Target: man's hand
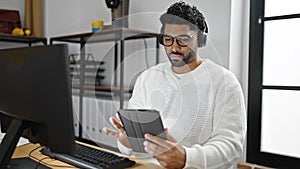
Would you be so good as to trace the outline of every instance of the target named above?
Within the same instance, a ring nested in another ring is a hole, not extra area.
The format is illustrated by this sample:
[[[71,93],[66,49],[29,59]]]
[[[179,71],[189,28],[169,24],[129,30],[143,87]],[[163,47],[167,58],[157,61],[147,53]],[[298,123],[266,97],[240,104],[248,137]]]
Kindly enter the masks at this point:
[[[114,117],[110,117],[110,119],[109,119],[111,124],[113,125],[116,130],[110,128],[104,127],[103,130],[108,134],[113,136],[122,144],[128,148],[131,148],[127,135],[124,128],[123,127],[118,117],[118,115],[116,115],[118,119],[117,119]]]
[[[158,137],[154,136],[150,134],[145,134],[145,138],[150,141],[144,141],[145,151],[148,153],[158,160],[161,165],[166,168],[170,168],[174,169],[179,168],[183,168],[185,165],[186,158],[186,154],[185,150],[166,130],[167,140],[162,139]]]

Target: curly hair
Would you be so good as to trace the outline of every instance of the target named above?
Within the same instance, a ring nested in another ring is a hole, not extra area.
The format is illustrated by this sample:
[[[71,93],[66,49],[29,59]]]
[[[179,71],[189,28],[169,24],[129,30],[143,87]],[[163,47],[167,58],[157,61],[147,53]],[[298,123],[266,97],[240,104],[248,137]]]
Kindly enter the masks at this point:
[[[191,6],[182,1],[175,3],[168,8],[166,13],[163,14],[160,18],[161,24],[162,22],[161,32],[163,32],[165,27],[165,24],[188,24],[192,30],[200,30],[203,32],[208,33],[208,28],[205,19],[203,15],[195,6]]]

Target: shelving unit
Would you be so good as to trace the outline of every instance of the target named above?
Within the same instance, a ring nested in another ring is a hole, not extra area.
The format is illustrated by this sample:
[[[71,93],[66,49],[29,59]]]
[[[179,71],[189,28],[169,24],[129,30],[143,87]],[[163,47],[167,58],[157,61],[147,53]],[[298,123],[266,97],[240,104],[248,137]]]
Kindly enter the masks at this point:
[[[80,66],[80,72],[85,72],[85,66],[86,47],[85,45],[93,43],[110,42],[115,42],[114,51],[114,61],[115,59],[114,68],[116,71],[118,64],[120,65],[120,74],[119,78],[120,84],[117,84],[117,79],[114,80],[114,86],[89,85],[85,84],[85,80],[84,73],[80,73],[79,84],[77,85],[73,85],[73,88],[79,89],[79,123],[81,124],[82,120],[83,104],[83,100],[84,90],[92,90],[101,91],[112,92],[119,95],[120,99],[120,109],[123,108],[124,100],[124,92],[132,92],[132,88],[124,88],[124,65],[123,61],[125,56],[124,55],[124,47],[125,41],[138,39],[155,38],[156,40],[156,64],[159,60],[159,49],[158,34],[150,32],[139,30],[127,28],[108,28],[102,30],[98,32],[90,32],[78,34],[55,37],[50,38],[50,44],[53,44],[56,40],[56,42],[60,42],[75,43],[80,44],[80,57],[79,62]],[[83,128],[79,127],[79,137],[82,136],[82,129]],[[119,62],[117,61],[119,56]],[[117,52],[120,51],[120,53]]]
[[[103,74],[105,70],[106,69],[99,67],[101,66],[105,63],[102,61],[95,61],[93,54],[89,53],[84,61],[83,60],[84,63],[82,64],[80,60],[77,60],[77,54],[73,54],[69,55],[70,71],[72,79],[72,84],[73,88],[80,85],[80,73],[81,75],[80,69],[81,65],[85,65],[84,70],[86,71],[82,72],[85,80],[84,87],[86,90],[87,86],[86,88],[87,85],[89,89],[91,89],[91,85],[95,86],[99,86],[101,85],[101,81],[106,77]]]
[[[124,66],[123,62],[124,56],[124,45],[125,41],[130,40],[138,39],[153,38],[157,38],[157,34],[149,32],[134,29],[124,28],[113,28],[109,29],[105,29],[96,33],[92,32],[56,37],[50,38],[50,44],[53,44],[54,41],[73,43],[77,43],[80,44],[81,53],[80,54],[80,72],[84,72],[85,63],[83,62],[85,57],[86,51],[85,47],[86,43],[114,42],[115,42],[115,62],[119,56],[120,58],[120,84],[118,87],[116,84],[112,87],[95,86],[95,90],[115,91],[119,89],[120,99],[120,108],[124,107],[123,106],[124,96]],[[82,74],[80,81],[80,89],[85,89],[85,87],[91,89],[91,86],[84,86],[84,75]],[[118,56],[118,43],[116,42],[120,42],[120,55]],[[156,48],[159,49],[159,44],[157,40]],[[158,51],[157,49],[156,59],[158,62]],[[118,63],[115,63],[114,69],[116,69]],[[130,91],[133,89],[129,89],[126,91]]]
[[[24,36],[17,36],[8,34],[0,33],[0,41],[7,42],[25,43],[26,43],[30,46],[34,43],[44,43],[42,44],[47,45],[47,38],[41,37]]]

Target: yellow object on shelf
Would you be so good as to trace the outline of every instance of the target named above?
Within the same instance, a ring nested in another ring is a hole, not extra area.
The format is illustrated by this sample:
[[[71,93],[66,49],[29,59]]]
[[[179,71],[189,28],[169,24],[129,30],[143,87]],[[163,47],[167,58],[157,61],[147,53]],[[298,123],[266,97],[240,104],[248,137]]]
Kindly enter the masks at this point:
[[[12,35],[23,36],[24,34],[23,29],[21,28],[14,28],[12,31]]]
[[[23,35],[27,36],[31,35],[31,30],[26,28],[14,28],[12,31],[12,35],[21,36],[25,36]]]
[[[102,20],[97,20],[93,22],[92,21],[91,27],[92,25],[92,31],[94,32],[99,31],[103,28],[104,24],[104,21]]]
[[[27,29],[24,31],[26,36],[32,35],[31,34],[31,30]]]

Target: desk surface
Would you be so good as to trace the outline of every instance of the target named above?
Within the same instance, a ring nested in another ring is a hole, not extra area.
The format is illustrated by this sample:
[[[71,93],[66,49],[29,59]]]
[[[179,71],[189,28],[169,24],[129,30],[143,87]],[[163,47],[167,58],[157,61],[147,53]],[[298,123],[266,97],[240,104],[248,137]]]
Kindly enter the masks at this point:
[[[39,150],[42,148],[38,148],[39,146],[39,144],[34,144],[30,143],[28,144],[27,144],[17,147],[13,155],[13,159],[14,158],[28,157],[30,152],[33,151],[30,155],[37,159],[34,159],[35,161],[43,159],[42,162],[42,164],[49,166],[51,168],[62,168],[62,166],[68,167],[68,166],[72,167],[70,165],[57,160],[49,159],[51,158],[45,158],[48,157],[44,155],[39,152]],[[162,167],[152,163],[145,161],[144,160],[130,157],[132,160],[136,161],[136,164],[134,166],[127,168],[130,169],[149,169],[147,168],[156,169],[162,169]]]

